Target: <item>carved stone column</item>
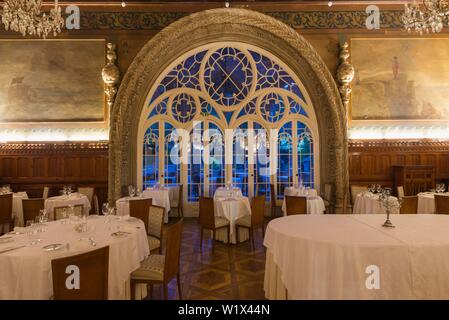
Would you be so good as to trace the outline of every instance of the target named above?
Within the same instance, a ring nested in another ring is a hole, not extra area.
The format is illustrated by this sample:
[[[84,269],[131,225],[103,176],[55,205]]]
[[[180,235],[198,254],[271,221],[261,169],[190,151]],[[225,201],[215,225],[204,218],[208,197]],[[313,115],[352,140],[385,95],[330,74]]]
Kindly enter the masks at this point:
[[[348,49],[349,45],[345,42],[340,44],[340,51],[339,55],[340,63],[337,72],[337,80],[339,84],[339,91],[346,115],[346,120],[343,124],[343,130],[347,131],[349,127],[349,109],[350,95],[352,91],[350,85],[354,78],[355,73],[355,69],[348,61],[350,54]],[[343,175],[342,182],[346,185],[341,189],[345,191],[341,196],[343,199],[343,204],[341,208],[336,208],[336,213],[346,213],[347,202],[349,199],[349,184],[348,186],[349,177],[348,166],[345,171],[341,173]],[[348,146],[348,142],[345,138],[343,149],[338,152],[338,156],[342,162],[345,157],[345,163],[348,163],[348,154],[347,150]]]
[[[105,84],[105,89],[104,91],[107,97],[108,111],[110,115],[114,101],[117,90],[117,85],[119,81],[120,77],[120,73],[118,68],[115,64],[117,57],[115,50],[115,44],[111,43],[107,43],[107,50],[106,57],[108,61],[106,65],[102,68],[102,77]]]

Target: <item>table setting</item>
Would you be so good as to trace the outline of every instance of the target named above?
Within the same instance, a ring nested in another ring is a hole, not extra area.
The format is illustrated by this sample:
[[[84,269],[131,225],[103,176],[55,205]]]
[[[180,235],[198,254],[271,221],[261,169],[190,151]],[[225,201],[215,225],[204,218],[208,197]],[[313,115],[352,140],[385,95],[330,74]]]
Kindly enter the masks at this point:
[[[325,210],[325,205],[323,200],[318,194],[316,190],[309,187],[305,187],[301,182],[300,184],[287,187],[284,190],[284,196],[297,196],[307,197],[307,214],[323,214]],[[286,214],[286,202],[284,198],[282,205],[282,210],[284,217]]]
[[[375,186],[371,187],[368,187],[366,191],[359,193],[356,197],[355,202],[353,208],[353,214],[387,214],[387,211],[392,214],[397,214],[400,212],[401,200],[396,197],[391,195],[392,193],[390,188],[383,188],[379,186]],[[387,210],[386,204],[389,208]]]
[[[0,299],[51,299],[52,295],[51,266],[52,259],[78,254],[106,246],[110,246],[109,257],[109,299],[124,299],[130,297],[129,288],[129,274],[139,267],[140,263],[149,253],[148,245],[144,223],[138,219],[125,216],[108,215],[104,216],[93,215],[80,217],[72,214],[58,221],[46,221],[42,219],[25,227],[15,227],[14,231],[0,237],[0,291]]]
[[[128,186],[128,196],[120,198],[116,201],[117,215],[124,216],[129,215],[129,201],[132,201],[134,199],[152,199],[152,204],[157,206],[164,207],[165,211],[164,222],[168,224],[168,215],[171,208],[170,205],[170,188],[163,186],[165,185],[156,184],[154,187],[148,188],[141,192],[140,189],[133,186]]]
[[[449,192],[446,192],[446,186],[443,184],[436,184],[436,188],[431,190],[431,191],[426,192],[422,192],[417,195],[418,197],[418,203],[417,212],[421,214],[434,214],[435,212],[435,202],[434,197],[437,193],[437,195],[449,196]]]
[[[54,208],[61,207],[66,207],[79,205],[83,205],[83,211],[84,215],[88,215],[90,211],[91,207],[90,201],[86,195],[76,192],[72,192],[72,188],[69,186],[64,186],[62,191],[62,195],[48,198],[45,200],[44,207],[48,214],[50,220],[55,220],[54,213]]]
[[[215,216],[223,217],[230,221],[231,243],[236,243],[236,234],[235,221],[240,218],[251,214],[251,206],[248,197],[243,196],[240,188],[235,187],[231,184],[224,187],[217,188],[214,195]],[[216,239],[227,243],[227,238],[226,230],[218,230],[216,233]],[[244,229],[240,229],[239,236],[240,241],[244,241],[248,239],[249,235],[248,231]]]

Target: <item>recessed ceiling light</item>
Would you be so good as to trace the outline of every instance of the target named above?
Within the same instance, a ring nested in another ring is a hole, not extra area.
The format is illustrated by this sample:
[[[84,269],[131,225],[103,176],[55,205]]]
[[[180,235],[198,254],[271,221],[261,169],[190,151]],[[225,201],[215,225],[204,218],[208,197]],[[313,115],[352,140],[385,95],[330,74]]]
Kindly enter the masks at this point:
[[[329,7],[332,7],[333,3],[332,1],[329,1],[328,4]]]
[[[122,1],[121,4],[122,7],[126,7],[126,5],[125,1]]]

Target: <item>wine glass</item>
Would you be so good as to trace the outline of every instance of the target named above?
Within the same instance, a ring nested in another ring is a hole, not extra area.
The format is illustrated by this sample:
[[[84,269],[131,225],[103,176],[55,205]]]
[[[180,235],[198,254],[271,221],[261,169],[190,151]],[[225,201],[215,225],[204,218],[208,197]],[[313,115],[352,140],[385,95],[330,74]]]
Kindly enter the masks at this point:
[[[136,188],[136,192],[135,192],[137,197],[139,197],[143,194],[142,193],[140,189],[141,188]]]
[[[382,191],[381,185],[379,183],[376,187],[376,191],[377,193],[381,193]]]
[[[103,203],[102,208],[102,212],[104,216],[107,216],[109,213],[109,204],[107,203]]]
[[[135,195],[135,191],[136,191],[133,185],[129,185],[128,188],[128,192],[130,197],[134,197]]]

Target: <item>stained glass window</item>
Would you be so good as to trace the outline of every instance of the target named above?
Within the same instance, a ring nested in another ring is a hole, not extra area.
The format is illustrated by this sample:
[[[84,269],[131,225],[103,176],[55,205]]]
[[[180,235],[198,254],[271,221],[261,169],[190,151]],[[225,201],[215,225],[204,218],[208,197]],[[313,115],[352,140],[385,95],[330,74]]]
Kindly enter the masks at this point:
[[[150,100],[144,111],[145,127],[139,129],[143,138],[143,183],[145,187],[160,181],[168,185],[186,184],[186,200],[196,203],[201,195],[213,195],[216,188],[226,183],[228,177],[241,188],[244,195],[266,194],[269,199],[270,184],[274,184],[279,198],[283,197],[285,187],[300,179],[308,186],[314,187],[316,158],[314,148],[317,140],[311,129],[305,123],[316,123],[315,115],[307,94],[298,79],[285,64],[270,53],[250,45],[234,42],[209,44],[185,54],[171,64],[149,94]],[[169,154],[182,152],[176,144],[177,137],[173,132],[178,128],[185,128],[190,132],[188,163],[184,166],[173,161]],[[271,150],[277,150],[276,174],[270,175],[270,144],[268,138],[270,129],[279,129],[278,146],[272,146]],[[225,147],[225,129],[237,129],[241,132],[233,135],[232,146]],[[206,143],[215,148],[204,147],[204,133],[211,129],[221,133],[222,137],[211,137]],[[232,153],[232,165],[225,166],[225,149]],[[242,132],[249,133],[252,129],[255,134],[254,139],[242,138]],[[266,135],[264,139],[256,132],[263,129]],[[193,124],[197,122],[196,127],[199,137],[194,133]],[[159,174],[159,165],[163,170],[163,174]],[[163,141],[160,147],[157,141]]]

